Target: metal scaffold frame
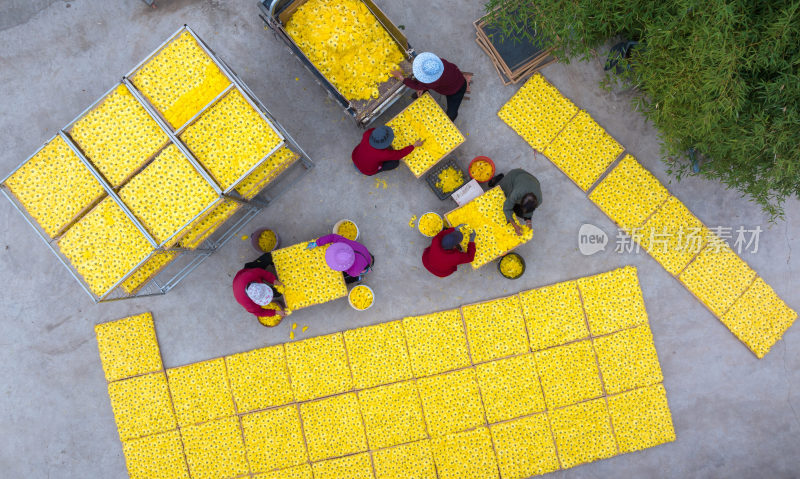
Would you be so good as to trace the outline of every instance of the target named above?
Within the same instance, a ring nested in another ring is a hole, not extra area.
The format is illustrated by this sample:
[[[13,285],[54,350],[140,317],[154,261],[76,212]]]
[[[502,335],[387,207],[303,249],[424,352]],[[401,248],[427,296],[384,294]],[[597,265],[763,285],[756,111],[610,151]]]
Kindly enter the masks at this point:
[[[70,122],[44,145],[60,137],[102,187],[105,195],[86,208],[53,238],[42,228],[8,186],[5,181],[45,147],[43,146],[21,163],[0,181],[0,190],[86,292],[96,302],[102,302],[165,294],[174,287],[215,251],[223,246],[241,230],[246,224],[315,166],[308,155],[231,68],[220,59],[188,26],[184,25],[124,77],[121,82],[170,140],[137,169],[136,173],[142,171],[166,146],[174,144],[202,178],[219,196],[170,236],[159,243],[119,196],[119,191],[127,181],[115,188],[88,158],[69,133],[73,125],[95,108],[121,84],[116,85]],[[248,103],[277,134],[281,141],[226,189],[219,184],[179,137],[182,132],[233,89],[237,90]],[[188,32],[231,83],[182,126],[175,130],[129,79],[144,65],[184,32]],[[151,252],[101,296],[95,294],[85,280],[59,248],[57,243],[64,232],[92,209],[98,202],[107,197],[111,198],[152,247]],[[296,154],[292,159],[270,171],[260,191],[249,199],[244,197],[235,190],[251,173],[264,164],[276,152],[285,146]],[[181,241],[193,225],[223,202],[237,202],[233,212],[197,235],[202,240],[191,248],[181,246]],[[154,256],[161,254],[175,255],[142,283],[129,291],[120,286]]]
[[[358,127],[365,129],[387,110],[409,90],[403,83],[391,78],[379,86],[379,90],[383,90],[378,98],[368,101],[348,99],[313,63],[307,55],[288,33],[285,27],[286,11],[293,12],[296,7],[306,2],[306,0],[258,0],[258,6],[261,11],[260,17],[267,27],[286,45],[289,50],[313,76],[316,82],[325,89],[329,97],[339,104]],[[417,53],[400,30],[372,0],[360,0],[375,18],[403,54],[405,67],[410,69],[413,59]]]

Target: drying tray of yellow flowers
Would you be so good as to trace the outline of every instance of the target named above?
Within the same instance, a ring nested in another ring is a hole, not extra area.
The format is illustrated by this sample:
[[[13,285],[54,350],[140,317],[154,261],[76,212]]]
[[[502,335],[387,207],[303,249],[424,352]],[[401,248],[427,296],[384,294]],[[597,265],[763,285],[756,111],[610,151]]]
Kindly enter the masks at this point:
[[[514,220],[523,229],[523,236],[518,236],[511,225],[507,223],[503,210],[503,204],[506,198],[499,186],[497,186],[460,207],[446,214],[446,218],[451,225],[465,224],[471,227],[476,233],[476,254],[471,266],[476,269],[511,251],[518,246],[530,240],[533,236],[533,230],[522,223],[521,225],[515,216]]]
[[[446,114],[442,108],[429,93],[425,93],[385,124],[394,130],[395,135],[392,145],[393,149],[401,149],[413,143],[419,139],[424,140],[424,144],[402,159],[414,175],[419,178],[464,142],[465,138]]]
[[[346,296],[348,293],[342,273],[331,269],[325,261],[325,252],[329,245],[319,246],[311,249],[307,248],[309,241],[274,250],[272,255],[278,279],[285,285],[284,298],[287,306],[292,310],[298,310],[306,307],[331,301]]]
[[[272,12],[264,5],[271,2],[258,2],[267,24],[288,47],[293,54],[313,73],[317,80],[357,123],[365,125],[383,112],[406,91],[402,82],[392,77],[389,73],[395,69],[411,72],[411,59],[414,53],[404,35],[371,0],[291,0],[282,2],[273,2],[277,8]]]

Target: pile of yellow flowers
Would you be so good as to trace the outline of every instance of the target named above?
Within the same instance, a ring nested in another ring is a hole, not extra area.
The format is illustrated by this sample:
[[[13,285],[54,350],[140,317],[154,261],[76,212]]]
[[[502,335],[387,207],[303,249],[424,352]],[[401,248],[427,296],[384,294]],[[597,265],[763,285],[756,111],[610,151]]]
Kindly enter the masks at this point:
[[[484,160],[478,160],[470,164],[469,169],[469,173],[471,177],[480,182],[484,182],[488,181],[492,178],[493,174],[493,169],[490,163]]]
[[[458,169],[451,166],[441,170],[437,177],[436,187],[443,193],[449,193],[454,191],[459,188],[466,182],[462,172]]]
[[[226,76],[222,73],[213,60],[202,48],[188,31],[184,31],[174,38],[155,56],[141,67],[131,78],[131,82],[155,107],[173,128],[179,128],[224,90],[230,83]]]
[[[112,371],[126,345],[131,348],[122,363],[137,367],[124,370],[122,376],[144,374],[108,386],[129,469],[133,478],[236,477],[246,475],[279,479],[299,477],[331,478],[372,477],[372,468],[386,478],[450,477],[527,477],[673,441],[675,436],[646,313],[630,306],[642,298],[635,268],[629,267],[455,309],[264,348],[167,370],[165,379],[162,365],[146,359],[160,356],[149,314],[98,326],[98,342],[106,371]],[[563,316],[588,315],[591,327],[547,341],[532,341],[539,330],[553,331],[566,322]],[[769,297],[760,285],[751,298],[755,302]],[[614,313],[612,322],[596,320],[599,313]],[[599,304],[597,295],[618,297]],[[186,453],[186,463],[172,460]],[[581,295],[590,299],[584,311]],[[617,303],[621,310],[606,310]]]
[[[275,250],[272,255],[278,277],[285,286],[285,299],[287,307],[293,310],[327,302],[347,295],[347,290],[342,273],[332,270],[325,261],[325,252],[328,245],[306,250],[307,242]]]
[[[540,74],[534,74],[500,110],[497,115],[521,136],[534,149],[541,151],[549,144],[576,113],[578,109],[570,100],[566,98]]]
[[[463,142],[465,138],[430,94],[426,93],[387,123],[392,128],[395,134],[392,144],[393,149],[401,149],[413,143],[419,139],[426,140],[423,145],[414,149],[411,153],[402,159],[414,175],[418,178]]]
[[[370,288],[363,285],[358,285],[349,291],[349,300],[355,309],[360,310],[366,310],[374,303],[374,296]]]
[[[93,293],[98,296],[102,296],[150,253],[152,249],[150,244],[111,197],[107,197],[63,234],[58,243],[59,248],[70,261],[76,270],[84,279]]]
[[[433,237],[443,230],[443,221],[440,215],[429,211],[421,216],[418,222],[419,231],[424,235],[429,237]]]
[[[55,237],[77,217],[104,195],[104,189],[60,136],[56,136],[7,179],[5,184],[30,214],[50,237]]]
[[[160,149],[169,141],[167,135],[152,118],[124,85],[119,85],[96,106],[76,122],[70,129],[68,133],[89,159],[114,187],[120,186]]]
[[[499,187],[495,187],[464,205],[448,213],[446,217],[450,224],[456,224],[467,223],[476,233],[476,254],[471,266],[476,269],[501,256],[517,246],[530,240],[533,236],[532,229],[519,223],[515,216],[514,220],[523,230],[523,236],[518,236],[511,225],[507,221],[502,209],[505,200],[505,196]]]
[[[363,2],[356,0],[309,0],[301,5],[292,15],[286,24],[286,31],[318,70],[349,100],[368,100],[379,96],[378,86],[389,79],[391,71],[398,68],[404,57],[398,46]]]
[[[630,232],[635,228],[641,227],[646,219],[667,199],[669,193],[665,187],[631,155],[625,155],[618,165],[607,175],[589,195],[590,199],[625,231]]]
[[[265,326],[272,327],[278,325],[282,320],[284,316],[288,316],[291,312],[288,308],[284,308],[281,304],[275,301],[273,301],[268,304],[262,307],[262,309],[266,309],[277,310],[279,309],[283,311],[283,315],[276,314],[272,316],[261,316],[257,317],[260,323]]]
[[[277,244],[277,237],[274,231],[270,230],[265,230],[259,235],[258,242],[259,246],[263,251],[268,252],[273,250]]]
[[[215,191],[197,171],[175,145],[170,144],[141,172],[133,177],[119,192],[119,196],[139,219],[160,245],[171,239],[176,240],[175,235],[195,217],[215,203],[218,197]]]
[[[337,227],[336,234],[337,234],[346,238],[354,241],[358,236],[358,229],[356,225],[352,221],[346,220]]]
[[[523,264],[518,254],[512,253],[504,256],[500,262],[500,270],[503,275],[508,278],[513,279],[517,278],[523,274]]]
[[[186,144],[194,155],[207,169],[224,190],[232,186],[269,153],[284,142],[277,133],[256,111],[237,89],[232,89],[214,105],[207,110],[181,133],[180,137]]]

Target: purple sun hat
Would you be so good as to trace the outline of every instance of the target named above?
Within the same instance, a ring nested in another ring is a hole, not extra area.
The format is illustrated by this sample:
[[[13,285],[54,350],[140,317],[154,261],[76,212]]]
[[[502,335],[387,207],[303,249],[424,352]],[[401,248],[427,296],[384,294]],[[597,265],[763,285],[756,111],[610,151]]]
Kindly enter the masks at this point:
[[[355,260],[355,253],[352,247],[344,243],[332,243],[325,252],[325,260],[329,267],[336,271],[344,271],[351,267]]]

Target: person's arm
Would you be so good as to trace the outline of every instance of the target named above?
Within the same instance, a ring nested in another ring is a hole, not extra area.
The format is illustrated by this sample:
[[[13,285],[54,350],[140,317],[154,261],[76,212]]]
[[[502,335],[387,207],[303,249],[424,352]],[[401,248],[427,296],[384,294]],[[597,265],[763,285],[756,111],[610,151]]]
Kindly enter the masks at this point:
[[[403,81],[404,85],[412,89],[419,91],[424,92],[430,89],[430,85],[411,78],[404,78]]]
[[[510,195],[506,199],[503,204],[503,212],[506,218],[508,223],[513,223],[513,216],[514,214],[513,210],[515,203]]]
[[[335,234],[329,234],[318,238],[315,242],[317,246],[322,246],[331,243],[340,242],[343,238],[342,236]]]
[[[253,270],[252,275],[252,280],[249,282],[255,282],[262,281],[266,282],[270,284],[275,284],[277,279],[274,274],[266,270],[258,268]]]
[[[476,252],[476,245],[474,241],[470,241],[466,252],[459,252],[459,264],[471,263],[474,259]]]
[[[399,160],[403,158],[412,152],[416,148],[413,144],[405,147],[399,150],[393,150],[392,156],[388,161]]]

